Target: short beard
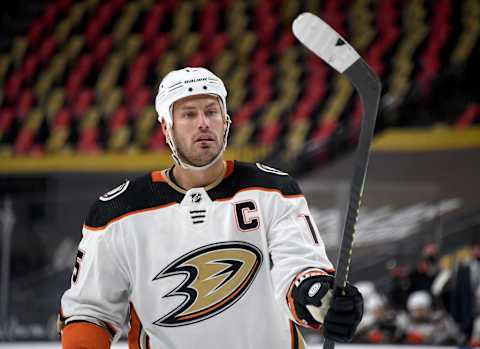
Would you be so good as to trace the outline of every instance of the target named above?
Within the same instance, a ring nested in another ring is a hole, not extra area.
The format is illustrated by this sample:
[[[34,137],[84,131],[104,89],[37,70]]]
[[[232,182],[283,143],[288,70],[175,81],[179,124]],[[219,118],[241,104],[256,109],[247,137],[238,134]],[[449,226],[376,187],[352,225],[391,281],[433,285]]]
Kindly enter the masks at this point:
[[[178,143],[174,142],[178,156],[181,158],[182,162],[183,162],[191,166],[201,167],[209,164],[222,152],[223,146],[223,140],[222,143],[219,148],[217,152],[206,160],[202,161],[200,160],[192,159],[185,155]]]

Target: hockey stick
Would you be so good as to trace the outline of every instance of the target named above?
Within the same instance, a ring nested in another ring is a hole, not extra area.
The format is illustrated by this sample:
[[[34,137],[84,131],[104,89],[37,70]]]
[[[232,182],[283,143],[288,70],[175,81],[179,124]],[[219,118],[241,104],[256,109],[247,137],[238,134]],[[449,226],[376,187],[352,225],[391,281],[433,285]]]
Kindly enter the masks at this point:
[[[363,116],[360,135],[356,153],[353,177],[351,183],[349,200],[344,225],[341,243],[338,253],[334,286],[334,292],[340,292],[345,288],[351,261],[352,249],[359,209],[363,192],[369,156],[370,147],[373,136],[381,91],[381,84],[379,78],[368,65],[350,45],[333,29],[318,17],[310,13],[301,13],[294,21],[292,27],[293,32],[299,41],[337,71],[346,75],[355,87],[361,98],[363,105]],[[334,349],[334,341],[326,339],[323,349]]]

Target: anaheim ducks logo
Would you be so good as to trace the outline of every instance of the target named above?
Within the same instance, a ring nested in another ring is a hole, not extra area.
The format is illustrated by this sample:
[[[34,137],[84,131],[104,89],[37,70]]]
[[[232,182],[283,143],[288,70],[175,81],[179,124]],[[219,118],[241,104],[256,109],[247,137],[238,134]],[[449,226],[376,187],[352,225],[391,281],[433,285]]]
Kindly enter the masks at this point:
[[[230,307],[244,295],[254,280],[262,263],[262,254],[257,247],[245,242],[234,241],[211,244],[197,249],[183,256],[169,265],[154,277],[153,281],[176,275],[185,275],[184,281],[164,297],[182,296],[184,300],[177,308],[154,322],[155,325],[169,327],[182,326],[205,320],[218,314]]]

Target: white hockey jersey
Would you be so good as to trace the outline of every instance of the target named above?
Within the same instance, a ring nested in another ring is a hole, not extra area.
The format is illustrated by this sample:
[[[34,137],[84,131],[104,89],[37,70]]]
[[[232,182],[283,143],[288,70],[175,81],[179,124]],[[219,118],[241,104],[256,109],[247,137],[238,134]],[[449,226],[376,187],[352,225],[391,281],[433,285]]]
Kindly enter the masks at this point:
[[[154,172],[137,180],[125,183],[100,197],[92,207],[85,223],[70,287],[61,299],[61,315],[64,322],[83,321],[104,324],[114,332],[116,339],[126,319],[130,321],[129,348],[209,348],[270,348],[274,349],[303,348],[304,342],[294,322],[286,300],[287,290],[297,274],[310,267],[332,270],[332,266],[326,255],[324,245],[310,216],[306,201],[295,181],[286,174],[263,165],[228,161],[223,177],[208,187],[182,190],[169,179],[167,170]]]

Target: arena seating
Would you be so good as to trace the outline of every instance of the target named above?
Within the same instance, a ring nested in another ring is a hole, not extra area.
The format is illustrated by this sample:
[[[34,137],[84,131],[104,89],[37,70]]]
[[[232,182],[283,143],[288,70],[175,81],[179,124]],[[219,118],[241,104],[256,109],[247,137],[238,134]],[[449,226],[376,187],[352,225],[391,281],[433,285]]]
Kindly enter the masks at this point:
[[[162,1],[88,0],[82,1],[59,0],[50,2],[42,1],[43,9],[31,22],[25,32],[9,39],[9,46],[0,52],[0,154],[34,156],[59,153],[94,153],[129,151],[146,152],[166,147],[152,107],[157,84],[166,72],[184,66],[208,66],[224,79],[229,89],[229,109],[234,121],[230,144],[235,147],[249,145],[265,147],[276,154],[281,148],[284,160],[294,159],[308,147],[325,147],[340,133],[349,139],[349,144],[355,143],[361,121],[361,103],[347,79],[335,73],[294,39],[290,28],[293,18],[302,11],[309,11],[320,15],[358,50],[382,78],[384,102],[390,108],[397,108],[414,94],[427,97],[436,82],[447,72],[462,69],[479,56],[480,3],[476,1],[380,0],[374,4],[365,0],[294,1],[278,0],[240,2],[229,0]],[[469,100],[451,120],[453,125],[468,127],[479,122],[478,100]],[[385,120],[381,127],[394,126]]]

